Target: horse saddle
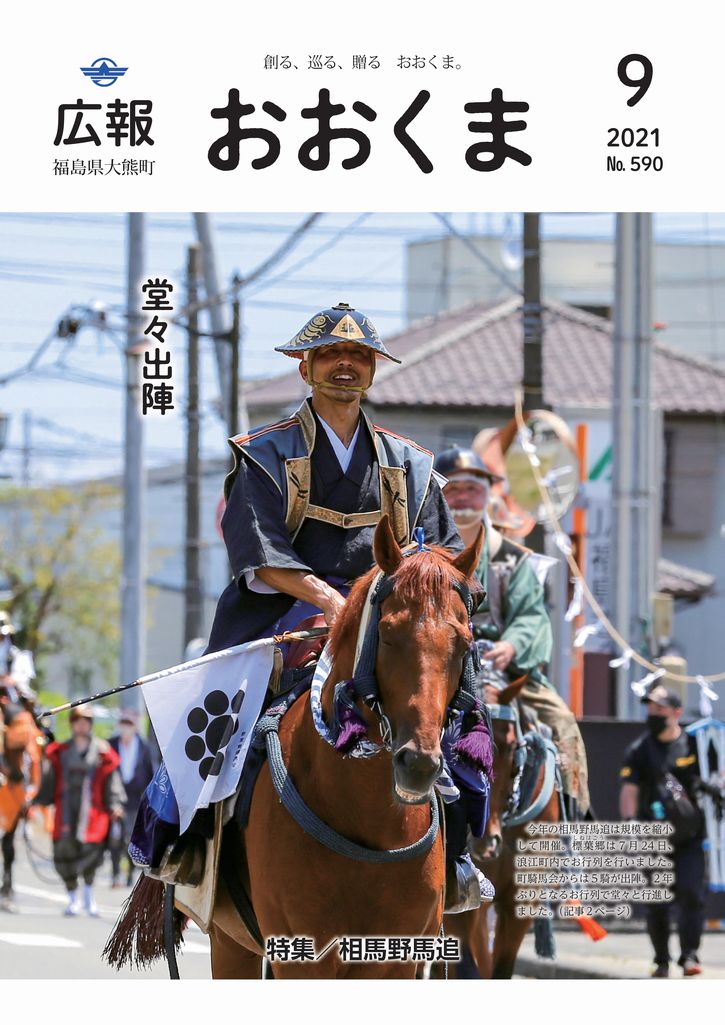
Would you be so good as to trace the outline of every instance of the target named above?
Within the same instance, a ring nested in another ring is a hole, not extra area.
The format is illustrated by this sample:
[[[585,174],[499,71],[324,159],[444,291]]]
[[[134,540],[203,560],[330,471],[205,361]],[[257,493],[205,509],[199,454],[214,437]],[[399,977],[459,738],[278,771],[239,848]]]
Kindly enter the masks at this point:
[[[311,638],[289,642],[286,653],[283,650],[283,664],[285,669],[296,669],[310,664],[318,660],[327,639],[325,635]],[[319,614],[302,620],[295,628],[295,632],[302,632],[326,626],[324,615]]]

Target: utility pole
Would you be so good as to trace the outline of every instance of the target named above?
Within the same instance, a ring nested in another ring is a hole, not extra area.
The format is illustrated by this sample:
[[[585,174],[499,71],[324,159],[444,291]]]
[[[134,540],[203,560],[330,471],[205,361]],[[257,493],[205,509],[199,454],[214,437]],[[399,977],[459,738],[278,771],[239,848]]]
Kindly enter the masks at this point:
[[[543,397],[543,361],[542,357],[543,334],[541,298],[540,243],[540,213],[523,213],[523,372],[522,383],[524,412],[544,408]],[[545,529],[537,524],[527,539],[530,546],[536,551],[543,552],[545,548]]]
[[[213,335],[215,339],[214,344],[222,406],[225,411],[230,410],[231,394],[231,354],[224,338],[229,332],[224,312],[224,304],[215,300],[220,294],[219,279],[210,217],[208,213],[193,213],[201,255],[201,267],[206,297],[210,303],[209,314]]]
[[[523,213],[523,411],[547,408],[543,396],[543,324],[541,294],[540,213]],[[553,644],[551,670],[563,699],[571,705],[576,714],[581,715],[580,687],[571,695],[569,654],[570,640],[570,628],[566,621],[568,567],[546,524],[537,525],[526,540],[533,549],[556,560],[556,566],[551,569],[547,584],[547,596],[553,635]],[[581,664],[578,668],[580,679],[584,670]],[[576,708],[571,704],[574,697]]]
[[[23,428],[22,465],[21,478],[22,486],[28,488],[31,482],[30,467],[30,463],[32,447],[32,415],[31,411],[27,410],[23,412],[23,421],[22,419]]]
[[[145,666],[145,555],[144,495],[145,491],[144,438],[141,404],[140,366],[142,346],[140,338],[141,322],[141,283],[144,261],[144,213],[129,213],[127,224],[127,342],[125,353],[126,378],[123,495],[123,560],[121,590],[121,647],[120,678],[126,684],[143,675]],[[141,703],[137,688],[125,692],[121,699],[123,706],[138,709]]]
[[[187,303],[191,311],[188,318],[187,403],[186,485],[185,494],[186,513],[185,554],[185,602],[184,645],[203,634],[203,599],[200,575],[200,454],[199,450],[200,428],[199,403],[199,350],[198,315],[194,310],[197,299],[197,282],[199,275],[199,246],[189,246],[187,258]]]
[[[523,213],[523,333],[524,337],[523,352],[523,411],[543,408],[543,360],[542,355],[543,339],[541,296],[540,247],[540,215],[536,213]]]
[[[240,356],[241,334],[241,301],[238,294],[232,304],[233,319],[229,339],[231,346],[231,372],[229,417],[228,421],[230,438],[240,433]],[[243,423],[242,428],[243,433],[248,433],[248,423]]]
[[[612,431],[613,438],[612,536],[614,579],[614,622],[620,633],[637,649],[643,649],[650,655],[649,645],[651,596],[654,589],[655,557],[652,542],[653,448],[653,419],[651,407],[651,282],[652,214],[619,213],[617,217],[613,357]],[[635,717],[635,704],[630,685],[630,670],[624,666],[617,670],[617,716],[621,719]]]
[[[220,295],[220,289],[210,217],[208,213],[195,213],[194,218],[201,252],[202,270],[207,301],[211,303],[209,312],[214,340],[222,403],[222,407],[226,412],[227,424],[230,434],[248,433],[249,423],[245,399],[240,379],[241,355],[241,302],[240,295],[242,280],[236,277],[233,283],[236,289],[233,310],[234,321],[231,328],[227,329],[222,303],[211,301]],[[236,371],[232,370],[232,362],[236,360]],[[264,268],[271,261],[265,261]],[[252,279],[258,275],[256,271]]]

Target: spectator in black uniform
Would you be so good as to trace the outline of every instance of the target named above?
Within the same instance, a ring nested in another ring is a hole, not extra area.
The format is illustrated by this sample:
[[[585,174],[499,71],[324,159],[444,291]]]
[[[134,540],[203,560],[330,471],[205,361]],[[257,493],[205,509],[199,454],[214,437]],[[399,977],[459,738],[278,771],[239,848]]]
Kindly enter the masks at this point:
[[[657,684],[642,700],[647,709],[647,731],[627,749],[621,771],[620,811],[622,818],[649,821],[668,818],[677,829],[670,838],[674,850],[670,856],[674,863],[673,903],[651,904],[647,905],[647,928],[654,950],[653,978],[667,978],[669,974],[670,906],[677,907],[679,937],[681,952],[678,961],[685,977],[696,976],[702,972],[698,955],[704,920],[705,860],[703,845],[704,820],[698,806],[698,797],[704,785],[700,777],[695,739],[680,727],[682,704],[676,692]],[[675,814],[669,794],[678,790],[678,782],[683,789],[677,804],[683,805],[683,812]]]

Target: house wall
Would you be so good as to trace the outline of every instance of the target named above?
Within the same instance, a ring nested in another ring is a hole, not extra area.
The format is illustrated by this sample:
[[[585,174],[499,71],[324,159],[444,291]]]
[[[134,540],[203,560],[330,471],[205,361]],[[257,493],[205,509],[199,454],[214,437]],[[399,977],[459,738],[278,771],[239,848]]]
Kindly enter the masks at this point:
[[[394,432],[410,438],[423,447],[437,453],[443,449],[452,445],[468,446],[478,432],[485,427],[502,426],[508,421],[509,417],[503,414],[497,416],[488,412],[478,413],[474,411],[464,413],[430,410],[421,407],[405,408],[386,408],[379,411],[367,409],[368,414],[374,422]]]
[[[690,673],[712,674],[725,671],[725,534],[722,529],[725,524],[725,425],[722,421],[701,423],[673,421],[673,426],[687,429],[687,460],[690,464],[689,489],[682,499],[682,512],[691,511],[691,519],[698,529],[687,534],[681,519],[677,533],[664,527],[662,537],[662,553],[664,557],[716,576],[715,594],[695,605],[678,607],[675,622],[675,637],[684,649]],[[706,463],[698,457],[698,448],[708,454]],[[706,465],[710,467],[708,478],[701,475]],[[718,714],[725,714],[725,709],[718,708]]]
[[[658,338],[689,353],[715,360],[725,360],[725,246],[664,243],[655,243],[653,250],[653,320],[667,325]],[[449,238],[411,243],[407,251],[407,278],[406,311],[409,322],[476,301],[495,303],[511,298],[512,291],[459,239]],[[542,244],[542,285],[545,296],[575,305],[601,307],[605,313],[612,306],[614,290],[614,242],[582,239],[543,239]],[[521,270],[507,271],[501,260],[502,239],[474,236],[474,245],[498,272],[503,272],[520,288]]]

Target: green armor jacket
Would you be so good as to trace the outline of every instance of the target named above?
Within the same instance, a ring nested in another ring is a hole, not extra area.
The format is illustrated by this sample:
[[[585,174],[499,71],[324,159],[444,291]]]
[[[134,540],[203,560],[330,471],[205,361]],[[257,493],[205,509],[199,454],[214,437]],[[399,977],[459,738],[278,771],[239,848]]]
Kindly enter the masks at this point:
[[[475,637],[493,641],[504,640],[513,646],[515,654],[507,672],[513,677],[529,672],[532,681],[553,688],[543,672],[551,657],[553,638],[551,626],[544,599],[544,591],[528,561],[530,554],[529,550],[503,537],[494,557],[490,556],[488,531],[476,573],[486,592],[486,597],[473,619]]]

